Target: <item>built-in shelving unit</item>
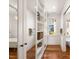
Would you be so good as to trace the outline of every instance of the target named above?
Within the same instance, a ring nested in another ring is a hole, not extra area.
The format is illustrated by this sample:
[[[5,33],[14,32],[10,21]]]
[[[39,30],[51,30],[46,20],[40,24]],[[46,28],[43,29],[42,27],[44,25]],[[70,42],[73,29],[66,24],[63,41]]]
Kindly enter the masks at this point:
[[[43,55],[47,45],[47,38],[46,33],[47,35],[46,31],[47,33],[47,25],[46,27],[47,23],[46,18],[46,14],[44,10],[44,4],[40,2],[42,0],[37,0],[36,13],[36,59],[41,59]]]

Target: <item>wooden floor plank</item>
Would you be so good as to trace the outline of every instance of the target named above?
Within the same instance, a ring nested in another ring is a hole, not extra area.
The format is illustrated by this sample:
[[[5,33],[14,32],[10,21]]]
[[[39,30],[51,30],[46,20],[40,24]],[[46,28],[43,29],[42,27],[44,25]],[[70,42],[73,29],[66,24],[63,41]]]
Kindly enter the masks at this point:
[[[48,45],[46,49],[42,58],[43,59],[70,59],[70,49],[67,45],[67,51],[66,52],[62,52],[60,46],[55,46],[57,45],[50,46]],[[15,48],[11,49],[13,48],[9,49],[9,59],[17,59],[17,49],[13,49]],[[27,54],[28,59],[35,59],[35,48],[34,47],[28,51]]]
[[[67,47],[67,51],[66,52],[62,52],[60,46],[53,45],[55,46],[49,45],[51,46],[47,46],[47,47],[44,54],[42,59],[70,59],[70,51],[69,47]]]

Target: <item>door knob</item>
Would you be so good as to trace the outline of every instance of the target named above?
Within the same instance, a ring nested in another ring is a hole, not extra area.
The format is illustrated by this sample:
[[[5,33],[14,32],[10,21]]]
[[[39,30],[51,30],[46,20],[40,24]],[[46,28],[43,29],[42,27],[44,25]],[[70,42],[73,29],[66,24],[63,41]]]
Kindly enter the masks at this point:
[[[27,45],[27,43],[24,43],[24,45]]]
[[[23,47],[23,45],[20,45],[20,47]]]

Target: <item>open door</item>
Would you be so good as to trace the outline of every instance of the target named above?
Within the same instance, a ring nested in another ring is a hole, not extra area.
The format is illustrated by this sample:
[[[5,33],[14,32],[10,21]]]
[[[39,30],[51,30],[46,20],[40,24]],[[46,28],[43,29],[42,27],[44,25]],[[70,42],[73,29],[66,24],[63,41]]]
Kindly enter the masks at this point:
[[[35,12],[36,0],[23,0],[23,6],[24,4],[23,9],[23,20],[24,18],[23,22],[24,26],[23,28],[24,28],[23,32],[24,30],[23,34],[24,36],[23,40],[24,48],[23,46],[24,50],[24,59],[35,59],[35,51],[36,53],[35,46],[35,20],[36,16]]]
[[[24,22],[23,13],[23,5],[24,1],[23,3],[24,0],[18,0],[17,2],[18,4],[18,8],[17,6],[18,12],[18,31],[17,29],[18,33],[18,59],[24,59],[24,42],[23,44],[24,36],[24,30],[23,26],[24,28],[23,20]]]
[[[36,0],[32,1],[33,0],[18,0],[18,59],[35,59],[35,50],[36,52],[35,47],[35,19],[36,15],[34,11],[35,11],[35,4]],[[30,5],[30,3],[31,3],[31,4]]]

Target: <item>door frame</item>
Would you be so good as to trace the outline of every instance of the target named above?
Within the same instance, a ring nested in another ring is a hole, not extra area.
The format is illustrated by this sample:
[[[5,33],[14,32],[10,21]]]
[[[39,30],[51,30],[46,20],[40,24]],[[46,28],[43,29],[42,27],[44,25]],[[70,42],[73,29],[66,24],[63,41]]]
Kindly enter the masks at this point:
[[[23,33],[24,37],[23,41],[24,45],[23,49],[25,49],[23,51],[24,55],[24,59],[27,59],[27,39],[28,33],[27,29],[28,31],[27,26],[27,0],[23,0],[23,19],[24,17],[23,24],[24,27],[23,28]]]

